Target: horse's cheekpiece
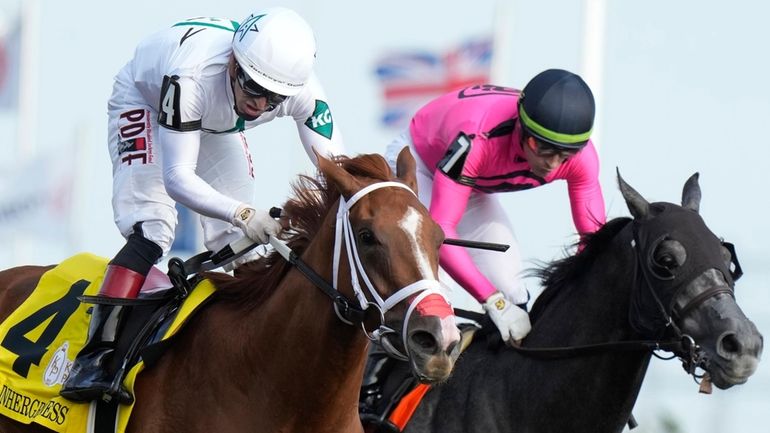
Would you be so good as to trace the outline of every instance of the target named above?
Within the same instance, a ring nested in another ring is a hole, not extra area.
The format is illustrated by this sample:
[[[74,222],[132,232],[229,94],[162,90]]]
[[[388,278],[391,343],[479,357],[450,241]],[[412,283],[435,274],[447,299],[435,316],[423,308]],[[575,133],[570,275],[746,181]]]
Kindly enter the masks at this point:
[[[36,289],[25,302],[0,325],[0,414],[25,424],[35,423],[57,432],[86,431],[87,422],[103,412],[118,416],[117,425],[114,418],[106,422],[118,428],[114,432],[124,432],[133,404],[107,407],[105,402],[75,403],[59,396],[59,390],[66,379],[75,357],[85,342],[89,324],[89,304],[79,302],[79,297],[90,297],[98,292],[108,260],[89,254],[80,254],[66,260],[42,276]],[[150,361],[156,361],[162,347],[213,292],[213,286],[205,280],[195,288],[186,299],[184,304],[173,308],[173,314],[157,315],[158,309],[150,302],[135,308],[133,314],[156,317],[155,328],[150,330],[144,342],[151,345],[140,346],[134,342],[143,329],[126,329],[119,342],[113,362],[124,365],[126,359],[134,362],[127,364],[124,385],[132,392],[136,377]],[[152,320],[129,317],[128,323],[143,324]],[[141,348],[141,359],[136,359]]]

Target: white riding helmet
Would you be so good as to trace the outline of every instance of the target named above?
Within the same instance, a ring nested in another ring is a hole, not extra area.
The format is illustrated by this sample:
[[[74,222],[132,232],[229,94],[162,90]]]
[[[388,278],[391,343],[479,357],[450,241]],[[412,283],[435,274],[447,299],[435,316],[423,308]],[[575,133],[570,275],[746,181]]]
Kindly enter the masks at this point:
[[[237,62],[250,78],[263,87],[280,95],[291,96],[297,94],[307,82],[312,72],[316,50],[316,44],[313,32],[307,22],[294,11],[283,7],[272,7],[252,14],[241,23],[233,38],[233,50]]]

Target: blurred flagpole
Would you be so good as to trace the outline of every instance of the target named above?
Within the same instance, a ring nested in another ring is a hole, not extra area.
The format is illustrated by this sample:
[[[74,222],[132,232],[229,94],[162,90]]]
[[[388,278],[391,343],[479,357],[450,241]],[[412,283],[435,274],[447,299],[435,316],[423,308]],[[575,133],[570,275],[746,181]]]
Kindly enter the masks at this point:
[[[39,48],[39,23],[40,9],[39,0],[22,0],[21,5],[21,38],[18,106],[18,128],[17,132],[18,142],[18,154],[21,160],[28,160],[36,155],[37,148],[36,135],[37,121],[38,76]]]
[[[493,24],[492,58],[490,72],[490,84],[506,85],[511,86],[510,66],[512,50],[513,28],[513,13],[516,2],[513,0],[498,0],[495,6],[495,15]]]
[[[23,163],[29,161],[36,156],[36,129],[37,92],[38,40],[39,31],[38,27],[39,7],[39,0],[22,0],[20,8],[21,24],[20,52],[17,131],[18,148],[17,149],[18,161]],[[14,236],[14,258],[20,263],[25,263],[33,260],[36,244],[22,232]]]
[[[606,12],[607,4],[606,0],[583,0],[583,17],[584,15],[582,40],[583,50],[581,75],[591,88],[596,101],[597,108],[592,139],[598,151],[602,144],[600,136],[602,129],[603,86],[604,58],[606,22]]]

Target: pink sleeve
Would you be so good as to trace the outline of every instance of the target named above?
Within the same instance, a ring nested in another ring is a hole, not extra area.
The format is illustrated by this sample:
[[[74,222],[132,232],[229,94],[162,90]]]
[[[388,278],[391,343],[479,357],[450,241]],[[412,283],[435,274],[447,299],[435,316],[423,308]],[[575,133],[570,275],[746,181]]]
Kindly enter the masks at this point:
[[[592,143],[584,149],[584,150],[571,171],[567,181],[572,214],[575,227],[580,235],[596,232],[606,221],[605,206],[601,188],[598,178],[599,168],[598,156]]]
[[[465,211],[472,188],[458,183],[452,180],[438,169],[434,174],[430,212],[435,221],[441,226],[447,238],[458,238],[456,228]],[[443,245],[440,249],[440,264],[455,281],[478,300],[482,302],[497,290],[492,284],[477,268],[464,247],[447,245]]]

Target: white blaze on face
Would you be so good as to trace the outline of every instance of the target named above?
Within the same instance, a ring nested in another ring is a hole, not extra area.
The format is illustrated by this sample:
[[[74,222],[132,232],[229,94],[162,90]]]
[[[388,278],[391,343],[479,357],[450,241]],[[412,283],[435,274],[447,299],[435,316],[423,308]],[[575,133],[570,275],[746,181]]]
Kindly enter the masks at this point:
[[[413,254],[423,279],[435,279],[430,264],[427,253],[421,246],[417,238],[422,222],[422,217],[417,210],[410,206],[398,223],[398,226],[405,232],[410,243]]]

